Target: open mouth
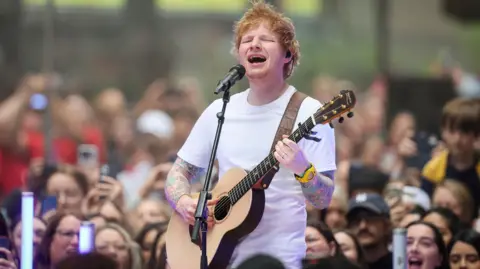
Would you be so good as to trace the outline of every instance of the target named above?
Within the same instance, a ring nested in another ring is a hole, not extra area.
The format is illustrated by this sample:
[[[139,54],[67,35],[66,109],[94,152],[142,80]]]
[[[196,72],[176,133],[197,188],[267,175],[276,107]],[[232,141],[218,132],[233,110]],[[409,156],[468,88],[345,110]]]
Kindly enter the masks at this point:
[[[417,258],[409,258],[408,261],[408,268],[410,269],[414,269],[421,268],[423,263],[423,261]]]
[[[251,64],[258,63],[262,63],[266,61],[266,57],[259,55],[253,55],[248,58],[249,63],[253,63]]]

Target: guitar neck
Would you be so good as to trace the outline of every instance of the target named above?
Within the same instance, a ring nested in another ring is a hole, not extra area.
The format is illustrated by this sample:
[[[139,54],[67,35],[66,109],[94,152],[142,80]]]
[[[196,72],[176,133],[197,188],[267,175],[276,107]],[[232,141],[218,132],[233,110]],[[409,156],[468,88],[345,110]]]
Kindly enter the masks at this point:
[[[279,164],[272,151],[264,160],[253,169],[236,185],[229,192],[229,196],[233,204],[237,202],[244,195],[264,176],[272,169]],[[297,143],[307,135],[313,128],[316,124],[313,117],[310,117],[303,123],[289,136],[289,139]]]

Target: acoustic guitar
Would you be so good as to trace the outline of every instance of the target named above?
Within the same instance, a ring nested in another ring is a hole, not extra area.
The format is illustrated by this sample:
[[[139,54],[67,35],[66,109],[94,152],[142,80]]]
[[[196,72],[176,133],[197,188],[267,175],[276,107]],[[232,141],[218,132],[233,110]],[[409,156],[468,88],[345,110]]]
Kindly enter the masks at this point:
[[[258,165],[248,173],[240,168],[233,168],[227,171],[219,181],[211,192],[213,200],[219,200],[213,208],[214,226],[207,231],[207,253],[209,269],[224,269],[228,266],[234,250],[239,241],[253,231],[259,223],[263,214],[265,203],[264,190],[251,189],[260,179],[274,169],[279,170],[278,163],[272,152]],[[187,224],[179,214],[173,212],[166,233],[166,246],[168,263],[171,269],[200,269],[201,242],[192,243],[191,238],[192,225]],[[353,116],[352,110],[357,102],[353,91],[345,90],[325,104],[304,122],[288,137],[297,143],[303,138],[308,135],[317,124],[330,124],[334,119],[339,118],[339,122],[343,122],[344,113],[349,117]]]

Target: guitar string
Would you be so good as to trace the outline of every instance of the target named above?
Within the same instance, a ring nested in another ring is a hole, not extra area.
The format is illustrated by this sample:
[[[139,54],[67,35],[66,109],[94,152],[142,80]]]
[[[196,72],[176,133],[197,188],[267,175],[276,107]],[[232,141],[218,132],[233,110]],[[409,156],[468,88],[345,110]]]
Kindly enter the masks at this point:
[[[252,185],[252,181],[251,176],[254,171],[263,164],[265,165],[264,161],[268,160],[272,166],[267,172],[271,170],[274,166],[278,164],[278,162],[274,156],[272,152],[256,167],[246,177],[240,181],[240,183],[234,186],[227,196],[232,196],[226,199],[224,199],[214,208],[218,208],[223,212],[227,210],[232,205],[242,198],[245,193],[250,189],[247,185]],[[309,130],[315,126],[310,127],[309,125],[313,125],[312,117],[309,117],[292,135],[295,141],[297,139],[297,144],[304,136],[307,130]],[[274,161],[273,166],[270,162]],[[263,174],[263,169],[262,171],[260,167],[260,170]],[[230,201],[230,206],[229,203],[229,199]],[[300,137],[297,136],[300,135]]]
[[[228,192],[227,197],[230,198],[224,199],[220,198],[222,201],[214,207],[217,208],[223,212],[241,199],[249,189],[252,189],[247,185],[252,185],[251,178],[252,173],[259,167],[267,160],[271,163],[273,157],[274,163],[271,168],[267,172],[271,170],[278,162],[272,152],[243,179]],[[292,133],[292,137],[294,141],[297,139],[296,143],[298,143],[305,135],[309,131],[313,128],[313,122],[312,117],[309,117],[304,123],[300,125],[296,131]],[[264,170],[259,170],[262,172]]]
[[[231,190],[230,205],[229,204],[229,199],[223,199],[217,206],[222,212],[227,211],[231,205],[235,204],[244,194],[241,193],[246,193],[250,188],[247,186],[255,183],[251,177],[253,173],[258,174],[253,171],[259,170],[256,168],[260,167],[260,172],[265,174],[272,169],[278,162],[271,152],[257,167],[255,167],[249,175]],[[303,136],[301,130],[296,130],[292,135],[295,141],[297,139],[297,143]],[[312,119],[310,118],[302,125],[302,129],[310,129],[308,125],[313,125]],[[269,161],[269,164],[273,167],[267,170],[265,161]],[[262,165],[264,164],[266,172],[264,173],[262,169]],[[299,139],[298,135],[302,136]]]
[[[277,162],[272,153],[271,153],[258,165],[243,179],[228,192],[227,197],[228,197],[215,206],[215,210],[218,206],[218,208],[223,211],[230,208],[233,205],[240,200],[251,187],[248,185],[254,185],[257,181],[251,182],[252,172],[256,170],[260,167],[260,171],[264,177],[266,173],[271,170],[274,166],[278,164],[278,160]],[[315,127],[314,120],[317,124],[321,121],[315,120],[322,115],[322,111],[325,118],[326,114],[330,113],[334,110],[331,110],[326,113],[325,109],[325,105],[323,105],[321,110],[319,110],[307,119],[304,123],[300,124],[298,129],[292,133],[291,138],[297,143],[308,133]],[[272,156],[275,162],[270,169],[264,169],[268,171],[264,173],[260,166],[267,160],[271,161],[270,159]],[[340,115],[347,112],[346,108],[342,108]],[[328,123],[327,119],[323,119],[322,124]],[[331,106],[334,100],[339,98],[334,98],[330,103]],[[337,113],[333,111],[334,115]],[[244,191],[242,187],[246,188]],[[230,206],[228,205],[230,199]]]
[[[248,174],[245,179],[248,181],[243,180],[239,182],[239,184],[232,188],[231,193],[232,191],[231,203],[233,204],[237,202],[244,194],[242,196],[242,192],[245,193],[250,189],[248,185],[249,184],[251,185],[255,183],[255,179],[253,181],[252,174]],[[273,167],[267,170],[267,169],[265,161],[268,161],[270,165],[274,166],[278,164],[278,162],[275,158],[271,153],[257,166],[260,167],[260,172],[264,173],[262,167],[261,169],[262,164],[267,172],[274,168]],[[215,206],[220,208],[220,210],[225,210],[228,205],[228,199],[224,199],[217,206]],[[253,173],[257,168],[256,166],[256,168],[250,172]]]

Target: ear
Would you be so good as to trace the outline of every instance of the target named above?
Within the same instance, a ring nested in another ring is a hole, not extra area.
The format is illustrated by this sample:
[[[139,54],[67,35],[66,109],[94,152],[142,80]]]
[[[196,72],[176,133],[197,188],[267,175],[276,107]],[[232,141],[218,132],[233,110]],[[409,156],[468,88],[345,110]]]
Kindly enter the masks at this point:
[[[285,65],[286,64],[292,61],[292,55],[290,50],[287,50],[286,53],[284,60]]]

